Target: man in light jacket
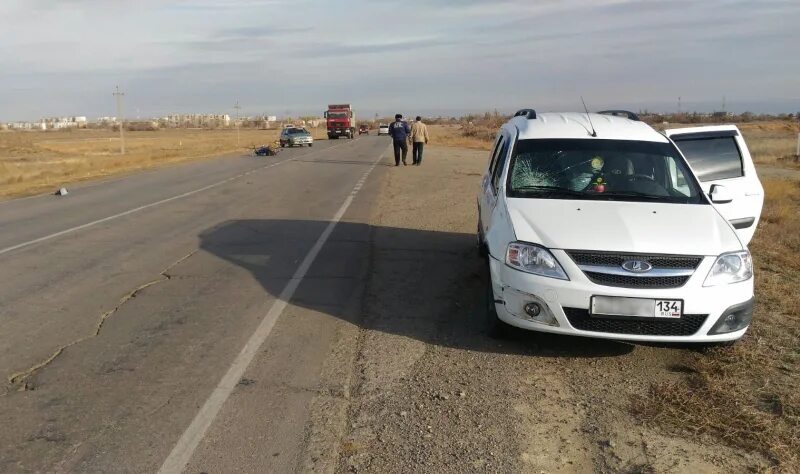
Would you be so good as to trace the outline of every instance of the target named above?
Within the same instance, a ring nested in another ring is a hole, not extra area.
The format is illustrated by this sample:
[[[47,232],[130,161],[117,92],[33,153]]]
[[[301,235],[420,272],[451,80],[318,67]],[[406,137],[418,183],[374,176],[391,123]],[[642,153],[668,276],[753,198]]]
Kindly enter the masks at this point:
[[[424,145],[428,143],[429,137],[426,125],[422,121],[420,116],[417,116],[411,128],[412,153],[413,165],[421,166]]]

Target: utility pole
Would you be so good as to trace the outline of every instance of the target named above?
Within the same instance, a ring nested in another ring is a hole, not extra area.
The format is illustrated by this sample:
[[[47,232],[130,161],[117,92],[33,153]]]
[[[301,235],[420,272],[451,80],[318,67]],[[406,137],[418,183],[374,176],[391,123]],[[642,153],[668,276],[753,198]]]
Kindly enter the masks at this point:
[[[677,108],[678,114],[681,114],[681,98],[680,96],[678,97]]]
[[[125,153],[124,128],[124,123],[122,106],[123,106],[122,102],[125,94],[121,92],[118,85],[117,85],[113,94],[116,98],[117,112],[117,119],[119,123],[120,129],[120,153],[124,155]]]
[[[236,111],[236,120],[237,142],[237,147],[241,146],[240,145],[240,141],[239,122],[239,114],[241,107],[238,100],[237,100],[235,104],[234,108]]]

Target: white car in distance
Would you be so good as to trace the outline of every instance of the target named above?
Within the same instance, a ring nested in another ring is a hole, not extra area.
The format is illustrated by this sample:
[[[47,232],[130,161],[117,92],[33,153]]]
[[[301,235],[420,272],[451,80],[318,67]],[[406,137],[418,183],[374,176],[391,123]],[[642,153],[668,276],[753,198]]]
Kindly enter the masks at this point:
[[[386,124],[380,124],[378,128],[378,135],[389,135],[389,126]]]
[[[742,337],[752,321],[754,301],[753,268],[747,245],[754,233],[763,206],[763,190],[744,140],[735,126],[700,127],[657,132],[632,113],[623,111],[592,113],[538,113],[524,108],[500,129],[478,194],[478,245],[488,260],[487,309],[492,332],[501,332],[510,325],[529,330],[630,341],[729,343]]]

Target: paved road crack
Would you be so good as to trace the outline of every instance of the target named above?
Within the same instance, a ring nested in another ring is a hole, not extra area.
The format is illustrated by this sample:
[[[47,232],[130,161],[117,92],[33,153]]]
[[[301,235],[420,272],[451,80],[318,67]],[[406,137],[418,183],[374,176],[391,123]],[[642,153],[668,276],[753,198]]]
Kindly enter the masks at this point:
[[[113,308],[101,314],[93,332],[85,336],[58,347],[51,355],[42,361],[24,370],[16,372],[7,377],[8,383],[19,391],[23,391],[31,389],[28,379],[40,370],[46,367],[55,360],[68,348],[92,338],[98,336],[107,320],[118,311],[126,303],[130,300],[137,297],[141,292],[147,288],[162,282],[169,281],[173,276],[169,273],[171,269],[188,259],[199,250],[195,249],[172,263],[159,272],[158,278],[140,285],[135,288],[124,295]]]

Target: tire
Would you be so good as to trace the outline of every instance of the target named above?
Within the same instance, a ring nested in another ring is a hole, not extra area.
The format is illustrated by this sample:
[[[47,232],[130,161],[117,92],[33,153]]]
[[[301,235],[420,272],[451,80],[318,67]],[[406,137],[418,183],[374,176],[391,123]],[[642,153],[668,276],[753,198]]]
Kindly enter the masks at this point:
[[[513,328],[499,318],[495,304],[495,296],[492,287],[491,274],[487,258],[486,263],[486,268],[487,274],[485,286],[486,301],[485,316],[485,323],[487,335],[491,338],[496,339],[504,339],[511,335]]]
[[[311,147],[314,145],[311,143],[309,143],[308,146]]]
[[[483,234],[482,225],[479,218],[477,226],[476,236],[476,240],[477,250],[480,257],[488,257],[488,251]]]
[[[285,146],[284,142],[283,144],[282,142],[280,145],[281,148],[284,148]]]

